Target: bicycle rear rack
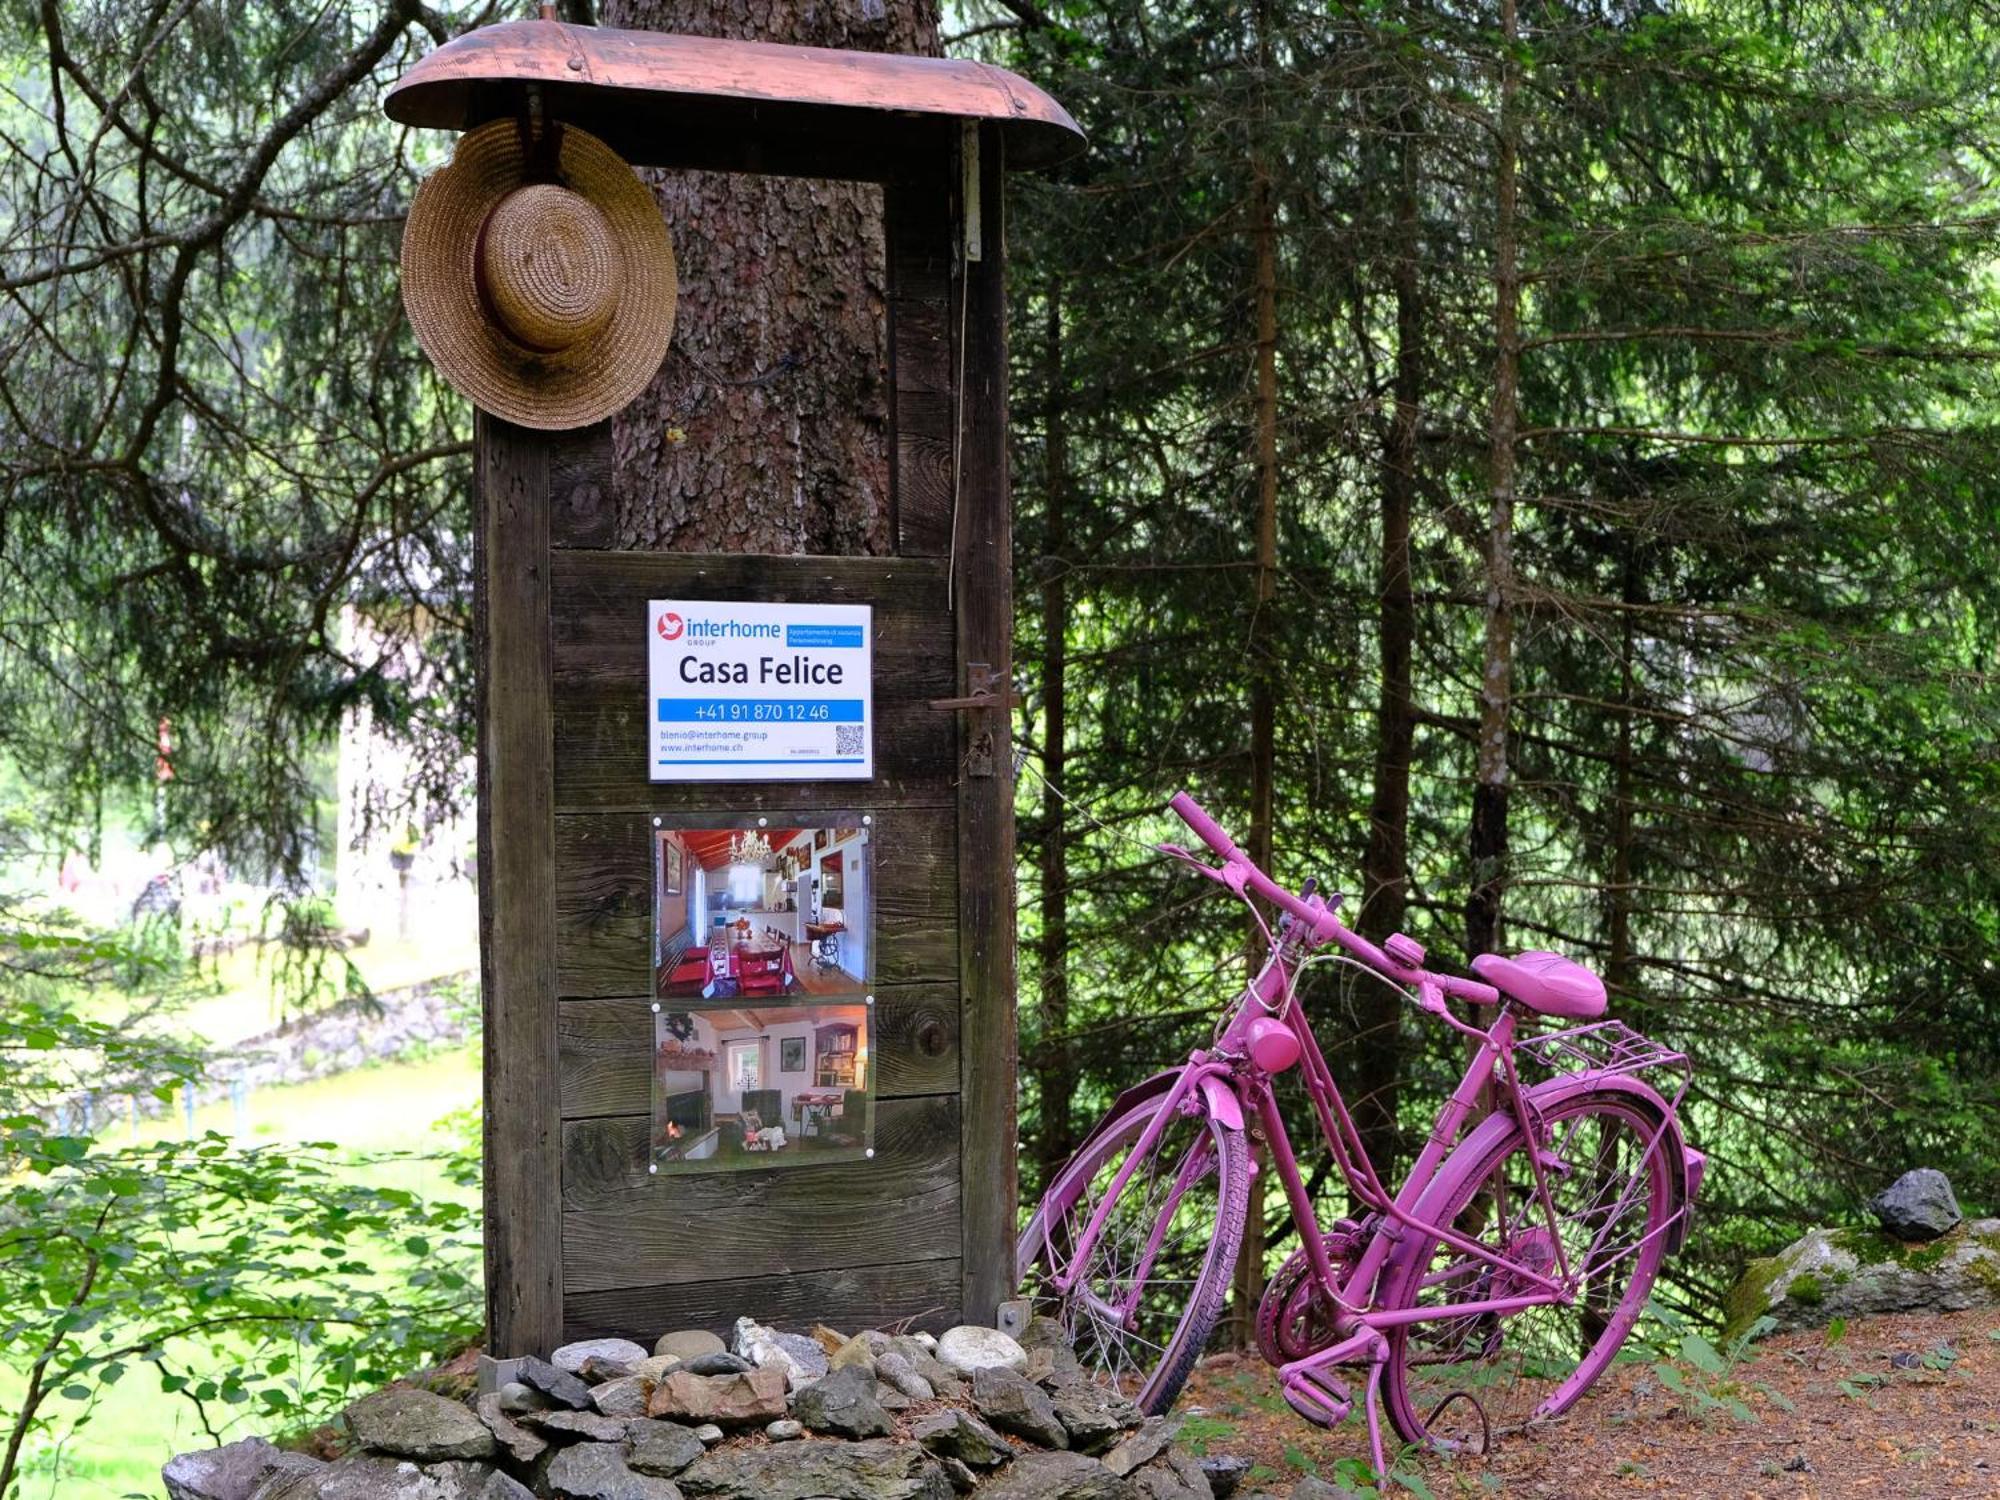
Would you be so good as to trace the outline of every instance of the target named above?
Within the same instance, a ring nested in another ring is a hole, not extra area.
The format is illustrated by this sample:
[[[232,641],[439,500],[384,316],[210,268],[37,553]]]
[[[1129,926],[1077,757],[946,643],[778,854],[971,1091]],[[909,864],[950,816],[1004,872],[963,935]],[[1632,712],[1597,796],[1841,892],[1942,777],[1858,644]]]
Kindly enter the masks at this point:
[[[1632,1075],[1659,1068],[1679,1077],[1668,1101],[1677,1107],[1691,1080],[1692,1067],[1686,1054],[1646,1037],[1618,1020],[1606,1020],[1579,1027],[1520,1039],[1516,1049],[1549,1075],[1590,1071],[1599,1073]]]

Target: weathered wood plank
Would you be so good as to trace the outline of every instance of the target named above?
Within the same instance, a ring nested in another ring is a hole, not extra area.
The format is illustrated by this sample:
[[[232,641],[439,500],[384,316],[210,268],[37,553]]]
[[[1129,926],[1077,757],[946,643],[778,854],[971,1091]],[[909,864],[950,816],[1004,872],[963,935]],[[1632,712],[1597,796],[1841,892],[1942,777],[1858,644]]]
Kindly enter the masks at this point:
[[[550,544],[557,548],[603,548],[615,543],[617,515],[610,421],[571,431],[547,434],[550,445]]]
[[[832,807],[918,802],[949,805],[953,726],[949,715],[930,708],[930,700],[953,694],[944,570],[937,560],[748,557],[645,553],[565,552],[555,557],[554,645],[557,807],[563,811],[616,807],[664,811],[680,806],[715,805],[721,795],[747,811],[779,806]],[[715,785],[647,782],[648,705],[646,600],[670,597],[871,604],[875,613],[874,681],[876,779],[871,782],[737,783],[724,792]]]
[[[903,1325],[939,1332],[960,1322],[960,1264],[955,1258],[816,1272],[613,1289],[571,1294],[565,1301],[564,1338],[570,1340],[600,1337],[628,1337],[650,1346],[662,1332],[701,1327],[726,1337],[738,1317],[749,1315],[764,1323],[799,1332],[827,1319],[837,1307],[842,1330]]]
[[[564,1127],[562,1212],[566,1286],[571,1292],[707,1280],[723,1269],[747,1277],[960,1256],[959,1108],[955,1095],[879,1102],[873,1160],[694,1175],[647,1175],[649,1115],[572,1122]]]
[[[543,437],[481,414],[476,419],[475,635],[478,664],[478,859],[484,1034],[484,1206],[489,1349],[498,1356],[547,1355],[561,1339],[563,1270],[559,1208],[548,1188],[561,1170],[555,969],[555,890],[548,519],[549,451]]]
[[[942,176],[885,190],[885,237],[889,290],[888,303],[892,385],[893,485],[898,553],[905,557],[941,557],[949,551],[953,489],[954,336],[956,329],[954,225],[947,182]]]
[[[968,1318],[987,1323],[1013,1288],[1017,1177],[1015,1123],[1016,1036],[1013,783],[1009,710],[979,709],[961,715],[959,801],[959,906],[964,1125],[963,1305]],[[1007,445],[1007,363],[1001,139],[996,129],[979,128],[983,258],[968,267],[961,512],[957,528],[957,655],[969,678],[972,663],[987,663],[1003,697],[1012,680],[1011,502]]]
[[[565,1001],[558,1016],[563,1118],[567,1120],[646,1113],[651,1110],[651,1053],[655,1021],[649,998],[639,996]],[[951,987],[921,986],[876,991],[876,1045],[873,1053],[878,1099],[954,1093],[960,1088],[959,999]]]
[[[557,986],[562,997],[581,998],[647,994],[652,989],[650,892],[652,887],[651,820],[645,813],[565,813],[555,820]],[[909,807],[872,812],[871,857],[874,981],[884,987],[915,984],[958,984],[956,821],[950,809]],[[708,807],[739,806],[734,788],[710,788]]]

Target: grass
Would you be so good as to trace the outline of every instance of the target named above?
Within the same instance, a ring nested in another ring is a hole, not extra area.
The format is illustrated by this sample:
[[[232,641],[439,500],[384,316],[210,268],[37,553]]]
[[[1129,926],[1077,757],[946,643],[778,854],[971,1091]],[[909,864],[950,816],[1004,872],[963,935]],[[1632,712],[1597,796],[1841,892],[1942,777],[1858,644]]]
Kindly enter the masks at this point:
[[[245,1146],[331,1141],[360,1157],[384,1151],[443,1151],[450,1143],[433,1128],[440,1117],[479,1103],[480,1061],[477,1046],[465,1045],[418,1059],[378,1064],[312,1082],[261,1089],[250,1097],[245,1114]],[[99,1398],[85,1427],[60,1451],[61,1477],[56,1479],[45,1465],[21,1481],[18,1500],[105,1500],[130,1495],[160,1495],[159,1467],[173,1454],[210,1443],[190,1402],[163,1392],[144,1372],[136,1372]],[[477,1193],[450,1184],[437,1161],[399,1160],[355,1162],[356,1181],[415,1192],[429,1198],[475,1199]],[[196,1129],[233,1134],[237,1122],[227,1102],[196,1111]],[[180,1133],[185,1123],[177,1109],[167,1119],[142,1122],[136,1140],[144,1143]],[[224,1433],[230,1439],[259,1433],[258,1414],[247,1407],[221,1409],[241,1425]],[[15,1380],[0,1373],[0,1412],[8,1408]],[[107,1146],[133,1139],[120,1127],[107,1132]]]

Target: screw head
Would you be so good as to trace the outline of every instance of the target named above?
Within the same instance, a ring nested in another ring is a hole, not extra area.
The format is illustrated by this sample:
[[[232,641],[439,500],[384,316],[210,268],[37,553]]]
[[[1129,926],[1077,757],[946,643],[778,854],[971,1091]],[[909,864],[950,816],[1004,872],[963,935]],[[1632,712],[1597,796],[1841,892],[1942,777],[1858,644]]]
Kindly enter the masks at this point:
[[[658,816],[652,817],[652,827],[659,828],[663,826],[663,819]]]
[[[876,997],[872,993],[865,995],[865,1004],[869,1006],[874,1006]]]
[[[661,1004],[656,1001],[651,1004],[651,1011],[655,1014],[661,1013],[662,1008]]]
[[[659,1171],[658,1165],[655,1163],[648,1165],[648,1171],[649,1175],[657,1175]]]
[[[875,1156],[875,1151],[873,1147],[865,1148],[864,1153],[865,1157],[871,1159]]]
[[[863,827],[868,827],[872,826],[872,815],[864,815],[861,820]]]
[[[762,828],[767,826],[768,821],[766,817],[760,816],[757,820],[757,827]]]

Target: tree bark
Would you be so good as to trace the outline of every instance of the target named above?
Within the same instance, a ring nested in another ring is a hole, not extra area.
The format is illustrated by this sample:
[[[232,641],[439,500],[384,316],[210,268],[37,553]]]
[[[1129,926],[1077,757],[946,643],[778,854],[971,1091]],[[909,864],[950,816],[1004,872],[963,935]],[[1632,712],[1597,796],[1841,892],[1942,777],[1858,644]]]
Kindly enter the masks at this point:
[[[1254,468],[1256,489],[1254,602],[1248,649],[1251,661],[1251,817],[1247,852],[1254,863],[1268,871],[1272,863],[1274,834],[1275,735],[1277,675],[1273,648],[1265,642],[1275,595],[1277,555],[1278,411],[1276,284],[1277,275],[1276,214],[1268,172],[1259,164],[1255,169],[1252,204],[1256,338],[1254,416]],[[1262,1176],[1254,1177],[1251,1206],[1237,1270],[1236,1307],[1239,1340],[1247,1346],[1253,1339],[1255,1310],[1263,1289],[1264,1230]],[[1254,919],[1249,924],[1247,947],[1253,973],[1264,958],[1264,934]]]
[[[881,189],[875,185],[689,172],[648,172],[676,246],[680,295],[672,349],[650,388],[613,420],[618,544],[629,549],[884,555],[892,551],[884,245]],[[814,5],[802,0],[605,0],[603,25],[890,52],[939,53],[936,0],[904,5]]]
[[[1379,688],[1376,747],[1358,929],[1377,944],[1402,927],[1407,912],[1410,781],[1415,723],[1412,664],[1416,626],[1411,567],[1411,520],[1416,489],[1417,439],[1423,377],[1423,315],[1419,269],[1418,148],[1412,111],[1404,110],[1397,120],[1397,181],[1394,206],[1395,252],[1391,271],[1397,333],[1392,416],[1384,448],[1378,577]],[[1386,1180],[1392,1180],[1397,1158],[1396,1087],[1400,1063],[1401,998],[1385,986],[1365,984],[1357,991],[1356,1022],[1358,1028],[1353,1111],[1371,1158]]]
[[[1508,857],[1509,746],[1514,639],[1513,598],[1513,545],[1520,362],[1519,313],[1521,291],[1517,218],[1519,127],[1517,98],[1519,85],[1518,34],[1515,0],[1500,0],[1499,112],[1495,175],[1495,370],[1489,434],[1490,509],[1485,547],[1486,583],[1484,658],[1479,690],[1479,729],[1469,842],[1472,887],[1466,906],[1466,947],[1470,956],[1496,950],[1502,939],[1502,916]]]
[[[1061,283],[1055,280],[1048,292],[1044,345],[1047,412],[1045,442],[1046,534],[1043,560],[1041,697],[1043,706],[1042,774],[1046,783],[1040,864],[1039,1007],[1040,1044],[1037,1063],[1041,1126],[1035,1148],[1045,1184],[1073,1150],[1069,1111],[1074,1088],[1074,1065],[1068,1033],[1070,988],[1067,971],[1068,881],[1066,834],[1066,636],[1069,610],[1066,566],[1068,469]]]

